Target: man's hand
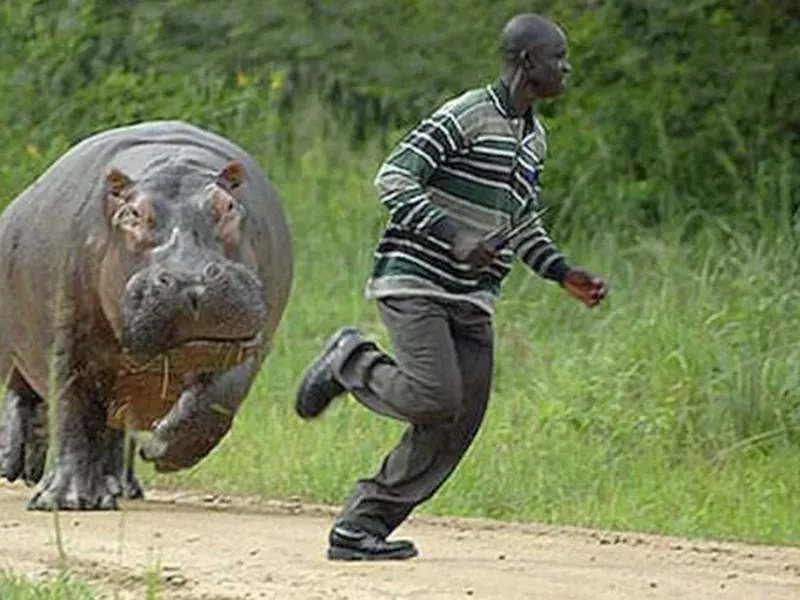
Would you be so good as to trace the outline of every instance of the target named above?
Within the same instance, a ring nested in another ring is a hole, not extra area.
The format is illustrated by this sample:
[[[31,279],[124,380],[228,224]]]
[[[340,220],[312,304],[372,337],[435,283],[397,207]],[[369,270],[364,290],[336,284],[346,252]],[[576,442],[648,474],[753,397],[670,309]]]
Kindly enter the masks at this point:
[[[455,236],[452,247],[451,253],[457,260],[468,263],[474,269],[479,270],[486,267],[497,258],[498,253],[480,237],[461,234]]]
[[[434,234],[440,239],[450,244],[450,253],[456,260],[467,263],[475,270],[480,270],[486,267],[498,257],[501,244],[496,243],[473,231],[460,229],[448,216],[439,220],[433,227]]]
[[[584,303],[589,308],[596,306],[600,301],[604,299],[608,291],[608,283],[602,278],[591,274],[580,268],[571,268],[563,279],[560,284],[569,294]]]

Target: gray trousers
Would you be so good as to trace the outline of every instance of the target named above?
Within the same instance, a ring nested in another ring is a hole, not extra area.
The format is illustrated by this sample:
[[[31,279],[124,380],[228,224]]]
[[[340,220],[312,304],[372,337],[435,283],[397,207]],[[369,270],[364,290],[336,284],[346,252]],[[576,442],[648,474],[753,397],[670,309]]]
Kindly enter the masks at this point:
[[[389,452],[375,476],[358,481],[336,522],[354,524],[386,537],[405,520],[414,508],[432,496],[452,473],[470,445],[482,423],[489,399],[493,367],[493,333],[491,315],[473,304],[416,296],[386,298],[378,301],[380,316],[388,330],[395,355],[390,356],[371,343],[358,346],[333,368],[337,378],[358,401],[377,413],[409,423],[397,446]]]

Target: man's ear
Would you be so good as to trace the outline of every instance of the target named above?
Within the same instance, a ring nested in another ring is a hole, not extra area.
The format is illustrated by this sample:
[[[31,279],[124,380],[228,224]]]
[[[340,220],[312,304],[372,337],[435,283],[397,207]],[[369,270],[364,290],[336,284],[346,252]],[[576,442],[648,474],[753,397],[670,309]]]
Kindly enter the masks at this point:
[[[533,72],[535,68],[533,57],[531,51],[527,49],[523,49],[519,55],[519,60],[525,71],[529,73]]]
[[[227,164],[217,175],[215,181],[218,185],[231,192],[237,190],[244,182],[245,176],[244,167],[240,161],[234,160]]]
[[[106,216],[110,219],[126,201],[129,193],[134,184],[133,180],[126,174],[118,168],[113,168],[106,174],[106,184],[105,207]]]

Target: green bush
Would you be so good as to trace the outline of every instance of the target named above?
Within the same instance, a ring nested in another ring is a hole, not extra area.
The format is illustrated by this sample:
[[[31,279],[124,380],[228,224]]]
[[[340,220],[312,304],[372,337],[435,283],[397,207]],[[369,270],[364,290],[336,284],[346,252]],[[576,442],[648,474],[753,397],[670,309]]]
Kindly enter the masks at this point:
[[[318,95],[353,127],[347,134],[358,140],[377,130],[395,136],[448,96],[496,77],[498,69],[497,44],[500,27],[514,12],[535,9],[561,22],[571,39],[574,78],[567,97],[540,108],[548,120],[554,159],[545,181],[547,202],[555,208],[559,225],[572,231],[630,223],[653,224],[695,212],[750,215],[758,226],[771,219],[794,219],[798,208],[796,163],[800,147],[800,10],[794,0],[688,0],[680,3],[667,0],[544,0],[533,4],[516,0],[372,0],[238,1],[136,0],[117,4],[92,0],[11,0],[2,7],[2,126],[39,144],[60,136],[71,140],[110,125],[164,115],[184,116],[206,124],[258,121],[263,106],[281,110],[281,120],[291,119],[297,103],[311,93]],[[286,136],[276,121],[264,135]]]

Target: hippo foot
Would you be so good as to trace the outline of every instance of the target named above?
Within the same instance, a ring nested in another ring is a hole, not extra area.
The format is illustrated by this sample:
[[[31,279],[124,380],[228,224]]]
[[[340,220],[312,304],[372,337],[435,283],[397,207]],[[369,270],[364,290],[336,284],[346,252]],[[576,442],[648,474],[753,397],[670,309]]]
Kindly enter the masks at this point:
[[[156,471],[161,474],[171,473],[188,468],[194,464],[197,459],[195,458],[196,454],[190,452],[188,457],[185,451],[184,452],[160,438],[156,433],[145,440],[141,441],[141,446],[139,451],[139,455],[142,460],[153,463]]]
[[[139,458],[152,463],[157,473],[163,474],[172,473],[191,468],[211,452],[230,428],[231,418],[227,413],[199,412],[191,414],[192,419],[181,413],[181,419],[164,420],[144,439],[140,440]]]
[[[101,474],[98,470],[80,469],[73,465],[69,464],[56,468],[45,476],[36,492],[28,502],[27,509],[44,511],[63,510],[118,510],[118,497],[124,494],[124,487],[117,476]]]
[[[153,464],[157,473],[171,473],[193,467],[209,454],[221,441],[230,429],[241,401],[245,397],[254,373],[257,368],[257,364],[252,358],[230,369],[216,374],[184,390],[178,400],[164,417],[147,433],[139,436],[140,458]]]

